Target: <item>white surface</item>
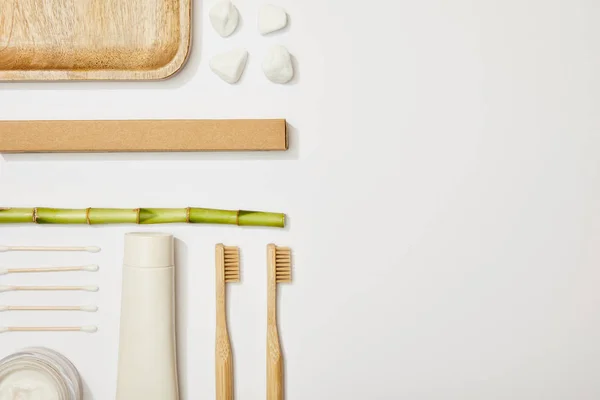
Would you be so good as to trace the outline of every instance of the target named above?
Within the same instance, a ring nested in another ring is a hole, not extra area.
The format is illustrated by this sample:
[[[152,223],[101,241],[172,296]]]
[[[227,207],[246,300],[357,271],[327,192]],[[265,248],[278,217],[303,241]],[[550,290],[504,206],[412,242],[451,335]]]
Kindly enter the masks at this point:
[[[600,187],[600,11],[596,1],[439,0],[354,2],[337,0],[278,1],[290,13],[290,30],[262,38],[247,21],[255,21],[261,2],[239,2],[245,25],[226,42],[217,37],[208,23],[207,4],[196,3],[194,52],[184,72],[169,81],[150,83],[0,83],[0,119],[84,118],[287,117],[291,126],[291,150],[284,154],[6,155],[0,163],[0,205],[88,207],[93,206],[206,206],[287,211],[289,229],[243,229],[221,226],[158,226],[139,229],[172,232],[177,239],[180,378],[182,399],[211,399],[214,395],[214,243],[241,246],[243,283],[230,286],[230,329],[235,350],[236,390],[243,400],[265,399],[266,244],[271,241],[294,248],[294,283],[281,288],[281,330],[286,362],[288,400],[371,399],[450,400],[597,400],[600,396]],[[1,355],[35,344],[58,349],[74,361],[86,381],[88,399],[105,400],[115,398],[123,233],[137,229],[131,226],[87,227],[0,227],[0,244],[102,245],[99,254],[2,254],[0,264],[100,264],[98,293],[5,293],[2,303],[57,302],[100,305],[98,313],[4,313],[1,324],[99,324],[97,334],[4,334],[0,343]],[[284,44],[298,60],[298,73],[291,85],[273,85],[262,76],[260,61],[267,48],[276,43]],[[234,46],[245,46],[250,53],[248,68],[238,86],[226,86],[209,70],[208,57]],[[64,274],[59,276],[1,277],[4,284],[64,283]],[[88,284],[89,274],[74,274],[73,283]]]

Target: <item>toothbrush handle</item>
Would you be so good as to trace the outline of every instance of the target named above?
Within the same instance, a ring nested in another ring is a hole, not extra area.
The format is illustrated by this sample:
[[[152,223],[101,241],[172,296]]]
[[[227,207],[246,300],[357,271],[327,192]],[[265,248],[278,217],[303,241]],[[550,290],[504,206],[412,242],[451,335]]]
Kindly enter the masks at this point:
[[[217,334],[215,361],[216,391],[216,400],[233,400],[234,395],[233,394],[234,389],[233,380],[233,361],[230,342],[227,330],[223,329],[218,329]]]
[[[283,400],[284,396],[283,385],[283,358],[280,347],[278,331],[276,325],[269,325],[268,329],[267,346],[267,400]]]

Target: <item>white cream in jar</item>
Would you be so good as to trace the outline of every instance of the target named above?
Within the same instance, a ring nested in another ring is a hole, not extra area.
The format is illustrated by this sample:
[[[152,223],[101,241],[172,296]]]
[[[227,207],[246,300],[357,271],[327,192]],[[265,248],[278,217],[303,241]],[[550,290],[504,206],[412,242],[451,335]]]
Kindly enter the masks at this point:
[[[78,372],[70,361],[57,352],[43,348],[29,348],[21,351],[0,360],[0,400],[82,400],[82,387]]]

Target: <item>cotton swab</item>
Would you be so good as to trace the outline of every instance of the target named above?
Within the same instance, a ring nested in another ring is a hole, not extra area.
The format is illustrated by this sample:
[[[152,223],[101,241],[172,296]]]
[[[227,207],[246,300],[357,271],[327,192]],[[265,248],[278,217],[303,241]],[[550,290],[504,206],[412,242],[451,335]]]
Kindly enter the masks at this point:
[[[76,252],[85,252],[96,253],[101,251],[101,248],[96,246],[76,247],[56,247],[34,246],[0,246],[0,252],[19,251],[53,251]]]
[[[0,305],[0,312],[7,311],[73,311],[96,312],[98,309],[98,307],[94,305],[78,306],[20,306]]]
[[[82,291],[95,292],[99,290],[99,286],[18,286],[0,285],[0,292],[19,291]]]
[[[79,327],[0,327],[0,333],[13,332],[79,332],[94,333],[98,330],[97,326],[83,326]]]
[[[21,269],[13,268],[0,268],[0,275],[12,274],[17,273],[39,273],[56,272],[60,272],[83,271],[94,272],[99,270],[99,266],[94,264],[94,265],[79,266],[67,267],[58,267],[36,268],[19,268]]]

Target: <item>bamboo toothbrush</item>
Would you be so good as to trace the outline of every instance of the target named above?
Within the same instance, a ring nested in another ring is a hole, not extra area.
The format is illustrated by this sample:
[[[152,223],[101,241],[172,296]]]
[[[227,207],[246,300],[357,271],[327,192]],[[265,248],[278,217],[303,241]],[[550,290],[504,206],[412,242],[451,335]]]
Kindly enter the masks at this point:
[[[69,272],[84,271],[93,272],[98,271],[99,267],[98,265],[87,265],[85,266],[59,267],[33,268],[0,268],[0,275],[12,274],[19,273],[36,273],[59,272]]]
[[[215,256],[216,270],[216,334],[215,357],[216,395],[216,400],[232,400],[234,396],[233,373],[233,360],[230,340],[227,327],[226,304],[226,296],[225,283],[239,282],[240,278],[240,267],[239,248],[217,244]]]
[[[291,282],[291,249],[286,247],[279,247],[270,243],[267,247],[268,279],[268,284],[267,288],[268,292],[267,327],[267,400],[281,400],[284,398],[283,381],[283,358],[280,345],[277,321],[277,284]]]

